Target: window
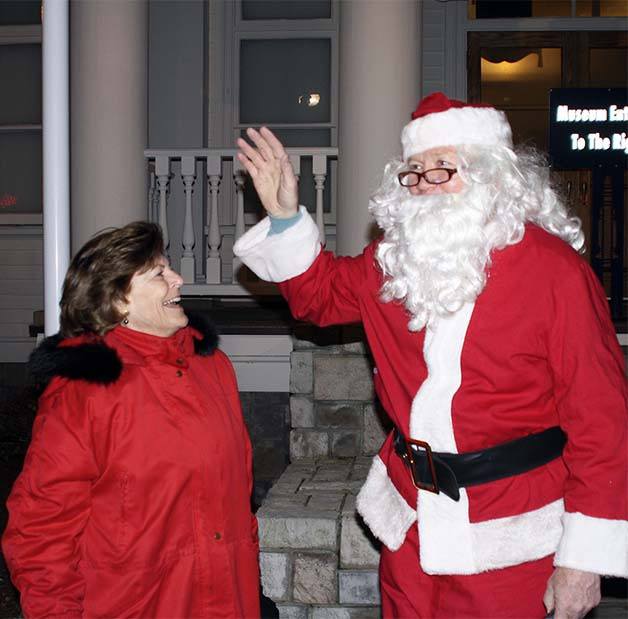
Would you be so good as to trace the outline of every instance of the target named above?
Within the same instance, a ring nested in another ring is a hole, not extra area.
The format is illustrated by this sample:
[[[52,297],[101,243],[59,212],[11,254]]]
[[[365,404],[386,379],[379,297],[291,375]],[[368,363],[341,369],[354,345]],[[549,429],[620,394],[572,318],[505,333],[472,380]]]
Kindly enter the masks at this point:
[[[223,4],[225,41],[224,50],[233,49],[233,55],[224,60],[222,114],[215,115],[213,124],[210,111],[210,144],[218,144],[221,117],[224,127],[231,127],[230,135],[223,134],[223,144],[230,145],[251,126],[267,125],[289,147],[325,147],[337,145],[338,16],[337,0],[305,0],[297,2],[282,0],[239,0]],[[311,159],[303,159],[300,174],[300,198],[302,203],[315,207],[315,193]],[[248,222],[252,224],[261,208],[248,182],[245,191],[245,210]],[[330,161],[324,195],[324,208],[330,223],[334,223],[331,202],[334,167]],[[210,92],[219,80],[220,71],[215,71],[213,80],[210,67]],[[210,96],[210,108],[219,109],[222,104]]]
[[[241,11],[242,19],[246,21],[255,20],[269,20],[284,19],[297,20],[320,19],[330,19],[332,16],[332,4],[331,0],[299,0],[299,2],[294,2],[294,0],[268,0],[264,1],[256,0],[242,0],[241,5],[242,13]]]
[[[617,17],[628,16],[628,0],[511,0],[507,1],[501,0],[468,0],[468,19],[524,18],[535,17]]]
[[[13,44],[0,46],[0,83],[9,85],[0,98],[0,213],[32,213],[41,212],[42,147],[41,103],[41,44]]]
[[[0,2],[0,82],[2,89],[0,100],[0,214],[42,213],[42,113],[41,102],[42,86],[40,6],[39,2],[24,1],[20,2]]]

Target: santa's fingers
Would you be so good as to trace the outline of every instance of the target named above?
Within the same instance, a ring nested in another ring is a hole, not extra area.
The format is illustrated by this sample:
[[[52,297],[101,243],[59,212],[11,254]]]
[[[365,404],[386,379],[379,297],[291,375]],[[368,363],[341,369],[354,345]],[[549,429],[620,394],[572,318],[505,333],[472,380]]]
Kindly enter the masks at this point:
[[[271,162],[279,158],[275,156],[273,150],[269,144],[264,137],[260,134],[260,132],[252,128],[247,128],[246,132],[248,137],[255,145],[262,156],[266,161]]]
[[[261,127],[260,131],[260,135],[266,142],[270,147],[275,157],[280,160],[287,158],[287,154],[283,145],[270,129],[266,127]]]
[[[543,597],[543,602],[545,607],[547,611],[547,616],[552,616],[555,608],[554,591],[553,585],[551,579],[550,579]]]
[[[263,158],[259,151],[242,138],[238,138],[236,142],[241,154],[243,154],[259,171],[265,168],[270,164],[267,160]]]
[[[237,152],[237,157],[240,162],[253,180],[258,176],[258,169],[250,160],[246,155],[241,152]]]

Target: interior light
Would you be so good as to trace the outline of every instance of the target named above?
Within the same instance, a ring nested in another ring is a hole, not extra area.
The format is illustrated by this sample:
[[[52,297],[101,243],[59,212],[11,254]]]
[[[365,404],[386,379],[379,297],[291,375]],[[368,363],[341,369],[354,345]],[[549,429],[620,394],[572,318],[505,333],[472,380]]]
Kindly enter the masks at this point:
[[[307,107],[313,107],[319,104],[321,97],[319,93],[311,93],[307,94],[298,96],[298,104]]]

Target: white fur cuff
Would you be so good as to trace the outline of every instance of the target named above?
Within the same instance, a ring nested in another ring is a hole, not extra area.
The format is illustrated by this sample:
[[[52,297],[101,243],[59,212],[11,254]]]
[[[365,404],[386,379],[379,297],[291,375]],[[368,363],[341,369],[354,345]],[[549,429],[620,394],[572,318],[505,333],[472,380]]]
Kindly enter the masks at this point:
[[[301,206],[300,211],[302,215],[298,222],[286,230],[278,234],[268,235],[270,228],[270,220],[268,216],[246,232],[236,243],[233,248],[234,254],[242,259],[245,265],[264,281],[281,282],[302,274],[312,265],[321,250],[318,227],[309,215],[305,207]]]
[[[379,456],[375,456],[365,483],[357,496],[356,506],[358,511],[374,535],[392,551],[397,551],[405,539],[407,531],[416,520],[416,511],[412,509],[398,491],[388,476],[385,465]]]
[[[564,532],[555,557],[554,564],[558,566],[581,570],[608,576],[628,577],[628,521],[590,517],[580,513],[565,513],[563,517]]]

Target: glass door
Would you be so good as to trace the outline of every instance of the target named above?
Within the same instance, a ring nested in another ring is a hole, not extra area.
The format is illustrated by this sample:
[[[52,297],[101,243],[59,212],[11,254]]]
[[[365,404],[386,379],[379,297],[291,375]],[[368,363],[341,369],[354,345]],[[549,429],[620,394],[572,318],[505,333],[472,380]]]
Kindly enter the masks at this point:
[[[472,102],[487,102],[506,112],[512,127],[515,144],[530,144],[546,152],[548,146],[549,90],[553,88],[626,88],[628,84],[628,32],[568,32],[469,32],[468,37],[468,99]],[[586,256],[604,284],[615,318],[620,319],[624,313],[624,291],[628,291],[628,247],[624,240],[626,232],[626,205],[628,201],[628,174],[619,170],[604,171],[578,170],[556,170],[551,173],[561,186],[571,209],[582,220],[586,239]]]

